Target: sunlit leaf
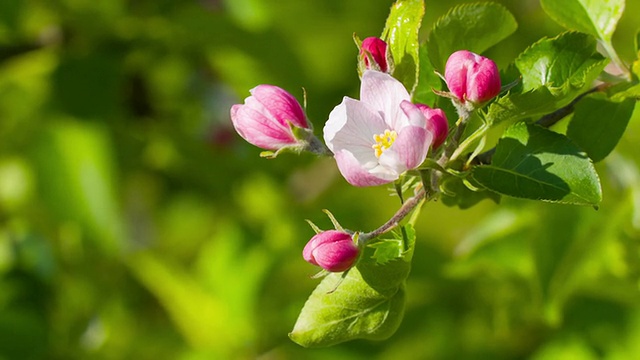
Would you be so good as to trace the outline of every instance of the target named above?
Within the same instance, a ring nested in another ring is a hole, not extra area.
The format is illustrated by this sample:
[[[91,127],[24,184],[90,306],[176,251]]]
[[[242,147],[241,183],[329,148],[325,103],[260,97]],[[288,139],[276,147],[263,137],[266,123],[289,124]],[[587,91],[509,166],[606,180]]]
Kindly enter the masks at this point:
[[[597,205],[602,197],[599,180],[591,161],[582,151],[564,136],[536,125],[528,125],[524,123],[517,123],[506,130],[496,149],[491,165],[476,166],[473,170],[473,177],[485,187],[501,194],[530,199],[581,205]]]
[[[513,33],[517,28],[516,20],[510,12],[503,6],[497,3],[485,2],[485,3],[463,4],[455,7],[437,21],[429,35],[427,46],[431,61],[436,70],[444,74],[444,64],[452,53],[458,50],[465,49],[477,53],[481,53],[498,43]]]
[[[625,0],[608,0],[604,1],[598,0],[541,0],[540,3],[545,12],[554,20],[566,28],[576,30],[593,35],[606,41],[610,41],[618,22],[624,10],[625,4]]]
[[[391,9],[381,38],[387,42],[395,64],[394,76],[401,81],[411,93],[417,82],[419,59],[419,46],[418,35],[425,9],[423,0],[399,0],[394,3]]]
[[[566,32],[554,38],[541,40],[531,46],[516,59],[516,65],[522,75],[523,87],[524,91],[536,89],[543,86],[549,89],[556,98],[582,89],[586,86],[589,86],[602,70],[608,61],[596,51],[596,40],[588,35],[575,32]]]
[[[486,119],[493,124],[497,124],[506,121],[514,122],[531,117],[543,115],[554,111],[561,107],[557,102],[555,98],[546,87],[541,87],[534,90],[521,93],[511,93],[499,98],[490,105],[485,116]]]
[[[387,239],[368,245],[376,250],[372,256],[376,260],[378,264],[382,265],[390,261],[398,258],[402,256],[403,248],[402,240]]]

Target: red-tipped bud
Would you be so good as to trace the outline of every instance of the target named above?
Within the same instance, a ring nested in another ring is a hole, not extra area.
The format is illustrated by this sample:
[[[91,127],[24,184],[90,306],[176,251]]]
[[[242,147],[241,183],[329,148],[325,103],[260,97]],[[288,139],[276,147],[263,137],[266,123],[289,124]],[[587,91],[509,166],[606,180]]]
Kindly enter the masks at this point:
[[[426,105],[418,103],[419,104],[415,104],[425,117],[426,121],[426,127],[433,135],[432,149],[437,149],[446,139],[448,135],[448,121],[445,114],[443,110],[439,109],[433,109]]]
[[[379,38],[375,37],[368,37],[363,40],[360,49],[360,58],[364,63],[365,69],[370,70],[370,69],[377,70],[384,72],[388,72],[389,70],[388,47],[386,42]],[[372,59],[374,63],[370,63]]]
[[[495,63],[491,60],[466,50],[460,50],[452,54],[447,61],[445,69],[445,79],[448,87],[451,93],[456,96],[461,103],[468,101],[477,104],[484,103],[499,94],[501,87],[501,82],[499,72]]]
[[[294,135],[293,127],[308,129],[309,125],[303,109],[296,99],[290,94],[277,86],[269,85],[259,85],[250,91],[252,95],[245,99],[244,104],[233,105],[230,112],[232,123],[238,134],[248,142],[263,149],[272,150],[278,150],[284,147],[295,145],[299,142]]]
[[[327,230],[317,234],[308,242],[303,251],[303,258],[311,264],[319,266],[328,271],[333,272],[341,272],[346,270],[353,266],[359,254],[359,250],[353,240],[351,235],[345,232],[336,230]]]

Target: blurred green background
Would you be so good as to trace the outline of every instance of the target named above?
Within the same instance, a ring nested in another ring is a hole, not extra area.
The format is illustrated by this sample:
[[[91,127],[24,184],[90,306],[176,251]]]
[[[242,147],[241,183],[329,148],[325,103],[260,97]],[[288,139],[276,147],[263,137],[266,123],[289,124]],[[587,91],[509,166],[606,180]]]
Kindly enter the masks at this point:
[[[392,1],[350,0],[301,1],[297,0],[1,0],[0,5],[0,359],[512,359],[627,359],[640,357],[640,170],[640,115],[637,110],[616,152],[597,166],[603,182],[605,199],[598,210],[504,199],[499,206],[486,201],[465,212],[433,202],[425,207],[418,225],[418,240],[413,271],[409,279],[406,317],[395,337],[383,342],[357,341],[326,349],[303,349],[286,338],[305,300],[318,281],[308,278],[318,270],[302,260],[300,251],[313,233],[303,219],[310,219],[324,229],[332,226],[320,209],[329,208],[345,227],[355,230],[373,230],[394,213],[398,203],[384,187],[353,189],[340,177],[331,159],[286,155],[272,161],[258,158],[260,150],[242,141],[232,130],[228,113],[231,104],[241,102],[258,83],[281,85],[301,100],[304,86],[308,97],[308,113],[319,133],[330,110],[346,95],[357,96],[356,49],[351,36],[379,36]],[[515,14],[520,26],[518,32],[486,54],[504,67],[535,40],[564,31],[543,14],[537,1],[507,0],[501,2]],[[640,22],[640,3],[630,0],[613,42],[626,62],[634,60],[633,39]],[[428,1],[422,36],[439,16],[461,1]]]

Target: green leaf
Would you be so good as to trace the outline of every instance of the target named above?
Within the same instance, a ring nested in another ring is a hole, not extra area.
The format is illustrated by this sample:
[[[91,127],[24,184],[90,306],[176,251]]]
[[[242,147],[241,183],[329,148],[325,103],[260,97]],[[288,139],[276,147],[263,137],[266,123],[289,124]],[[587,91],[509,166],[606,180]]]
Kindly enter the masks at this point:
[[[419,31],[425,11],[424,1],[420,0],[397,0],[392,7],[382,34],[382,39],[387,42],[395,64],[394,77],[401,81],[411,93],[417,83],[419,60],[419,42],[418,35]]]
[[[485,116],[486,120],[494,125],[506,121],[514,122],[535,116],[543,115],[552,112],[561,107],[557,102],[555,98],[545,86],[540,88],[522,93],[511,93],[499,98],[490,105]]]
[[[405,299],[405,281],[410,271],[416,233],[411,225],[406,225],[400,235],[407,249],[403,255],[382,265],[373,257],[376,250],[367,246],[363,248],[364,253],[357,266],[349,270],[346,274],[332,273],[325,277],[311,295],[305,304],[290,336],[293,341],[305,347],[317,347],[328,346],[355,339],[383,340],[393,335],[399,326],[403,316]]]
[[[531,117],[545,115],[566,106],[589,87],[593,81],[602,71],[608,60],[599,55],[596,50],[596,41],[588,35],[574,32],[566,32],[554,38],[540,40],[527,49],[516,59],[515,63],[522,77],[522,84],[520,92],[512,92],[499,98],[490,105],[485,116],[486,120],[494,124],[506,121],[514,122]]]
[[[437,100],[437,96],[431,89],[442,90],[442,81],[438,75],[433,71],[435,70],[430,61],[428,55],[428,48],[425,43],[419,47],[419,72],[418,83],[413,95],[413,102],[425,104],[434,107]]]
[[[623,90],[615,92],[611,95],[611,101],[618,102],[627,99],[633,99],[637,101],[640,100],[640,84],[630,85],[633,83],[624,83],[620,85],[625,85]]]
[[[627,99],[621,102],[614,102],[605,98],[604,95],[598,94],[598,96],[590,96],[583,99],[576,105],[575,112],[567,130],[567,136],[576,144],[586,151],[590,158],[595,162],[602,160],[614,149],[625,130],[634,110],[636,101],[633,99]]]
[[[578,205],[597,205],[601,200],[601,188],[597,174],[590,159],[566,137],[562,135],[536,125],[528,125],[524,123],[517,123],[506,130],[498,144],[491,165],[476,166],[472,171],[474,179],[487,188],[501,194],[515,197]]]
[[[451,207],[456,206],[463,210],[471,207],[475,205],[479,202],[485,199],[490,199],[496,203],[496,204],[500,202],[500,195],[494,192],[481,189],[474,191],[468,188],[464,183],[462,179],[455,177],[450,177],[443,182],[441,186],[442,189],[441,198],[442,203]]]
[[[382,265],[398,258],[402,256],[404,249],[403,241],[396,239],[386,239],[367,245],[375,250],[372,256],[378,264]]]
[[[601,56],[596,50],[596,40],[589,35],[575,32],[566,32],[554,38],[540,40],[527,49],[514,61],[522,76],[523,90],[532,90],[544,86],[556,97],[566,96],[570,98],[590,85],[604,68],[608,60]]]
[[[513,33],[518,28],[515,18],[503,5],[487,2],[460,5],[453,8],[446,14],[438,19],[429,35],[427,44],[429,56],[435,69],[442,73],[447,59],[455,51],[465,49],[477,53],[481,53],[498,43]]]
[[[554,21],[567,28],[593,35],[609,43],[624,9],[625,5],[625,0],[541,0],[541,5],[544,10]]]

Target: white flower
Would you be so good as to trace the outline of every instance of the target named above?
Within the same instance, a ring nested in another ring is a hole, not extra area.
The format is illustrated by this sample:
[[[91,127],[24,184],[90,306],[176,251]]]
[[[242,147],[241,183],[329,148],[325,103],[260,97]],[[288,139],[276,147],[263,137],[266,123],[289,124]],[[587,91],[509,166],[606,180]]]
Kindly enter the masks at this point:
[[[410,102],[410,95],[401,83],[388,74],[372,70],[368,70],[363,73],[360,94],[361,101],[345,97],[342,103],[335,107],[329,116],[324,128],[324,138],[327,145],[334,154],[339,170],[349,183],[356,186],[368,186],[384,184],[394,181],[404,172],[417,167],[423,162],[434,139],[434,134],[428,130],[426,124],[427,120],[418,107]]]

